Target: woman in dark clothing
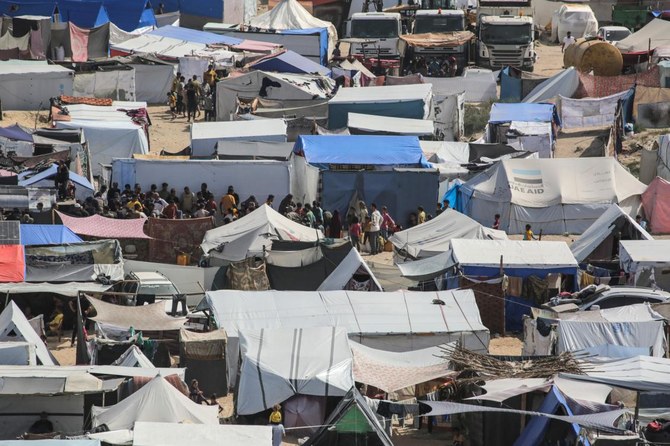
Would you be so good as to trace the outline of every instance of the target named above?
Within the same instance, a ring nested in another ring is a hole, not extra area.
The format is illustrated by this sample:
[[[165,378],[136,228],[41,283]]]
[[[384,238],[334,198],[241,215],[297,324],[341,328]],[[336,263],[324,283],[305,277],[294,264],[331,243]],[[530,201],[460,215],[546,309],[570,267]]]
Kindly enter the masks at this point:
[[[342,230],[342,225],[338,209],[332,213],[332,218],[330,222],[329,229],[329,234],[328,234],[330,238],[340,238]]]
[[[283,215],[287,215],[286,214],[293,198],[292,194],[287,194],[282,200],[279,205],[278,212]]]

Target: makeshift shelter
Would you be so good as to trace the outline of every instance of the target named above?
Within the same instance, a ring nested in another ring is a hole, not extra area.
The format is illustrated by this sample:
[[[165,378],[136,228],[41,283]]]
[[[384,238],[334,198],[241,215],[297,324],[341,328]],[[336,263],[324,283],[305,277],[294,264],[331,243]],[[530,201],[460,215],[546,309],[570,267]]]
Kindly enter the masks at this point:
[[[666,270],[670,265],[670,240],[654,240],[650,238],[646,240],[621,240],[619,248],[619,253],[620,265],[622,269],[633,277],[632,282],[635,286],[656,287],[666,290],[670,290],[670,278],[667,278]]]
[[[111,304],[95,298],[87,297],[89,301],[96,310],[96,315],[90,318],[103,327],[108,326],[127,330],[131,327],[137,331],[177,331],[181,329],[186,321],[185,318],[172,317],[165,313],[165,304],[162,302],[139,306],[126,306]]]
[[[152,368],[156,368],[153,364],[144,354],[137,345],[132,345],[115,361],[111,364],[115,366],[131,367]]]
[[[252,256],[261,255],[271,248],[272,240],[286,240],[315,242],[324,237],[321,231],[309,228],[293,221],[283,216],[264,203],[262,206],[243,218],[231,223],[211,230],[207,232],[201,246],[202,250],[213,258],[229,261],[238,261]]]
[[[211,157],[216,153],[218,141],[237,141],[244,140],[278,142],[287,142],[287,133],[286,122],[281,119],[260,119],[258,120],[245,120],[225,122],[196,122],[191,125],[191,144],[192,156],[199,157]]]
[[[537,153],[537,157],[542,158],[552,158],[555,146],[555,141],[553,135],[553,128],[551,123],[547,122],[534,122],[512,121],[507,132],[502,139],[509,144],[518,144],[521,148],[530,152]]]
[[[26,281],[35,282],[51,281],[56,282],[81,281],[96,281],[99,275],[106,276],[113,281],[123,279],[123,262],[119,240],[99,240],[101,241],[85,242],[62,245],[49,245],[29,246],[25,247],[26,271]]]
[[[591,98],[575,99],[559,96],[560,100],[559,106],[562,125],[564,129],[590,127],[598,127],[611,126],[614,122],[618,103],[630,92],[625,91],[612,95],[599,98]]]
[[[18,244],[12,244],[0,245],[0,283],[11,282],[23,282],[26,278],[26,266],[24,245]]]
[[[301,329],[283,328],[252,330],[244,330],[239,333],[241,362],[236,402],[236,413],[243,415],[254,414],[268,409],[297,395],[313,396],[325,403],[325,396],[344,396],[354,385],[352,370],[352,360],[346,330],[342,327],[314,327]],[[320,418],[318,414],[310,419],[309,427],[323,423],[323,411]]]
[[[584,374],[560,374],[559,376],[573,380],[598,383],[641,392],[668,392],[670,388],[666,375],[670,372],[670,359],[645,355],[639,355],[627,358],[607,360],[599,358],[592,360],[585,360],[587,367]]]
[[[32,366],[37,365],[36,352],[36,345],[25,341],[4,341],[0,343],[0,365],[30,365]]]
[[[331,70],[291,50],[286,50],[269,55],[251,63],[248,67],[257,70],[271,72],[305,74],[315,74],[325,76],[330,76]]]
[[[52,225],[32,224],[28,225],[24,224],[20,225],[21,239],[21,244],[26,246],[33,245],[57,245],[82,242],[83,240],[64,225]]]
[[[547,78],[521,71],[520,69],[507,66],[500,71],[500,100],[506,102],[520,102],[538,85],[545,81]]]
[[[149,0],[132,1],[126,0],[104,0],[104,4],[110,20],[117,27],[124,31],[129,32],[144,28],[157,26],[156,18],[153,7]]]
[[[25,187],[48,188],[54,188],[54,178],[57,173],[58,167],[55,163],[40,172],[26,171],[19,174],[19,186]],[[82,201],[94,194],[94,187],[89,180],[84,177],[73,172],[69,172],[69,181],[72,181],[75,186],[75,198]]]
[[[221,160],[263,160],[286,161],[292,158],[294,143],[288,142],[255,141],[222,140],[217,142],[217,158]]]
[[[127,65],[133,68],[135,73],[135,100],[140,101],[144,101],[150,104],[163,104],[166,100],[166,94],[171,90],[172,84],[175,74],[175,68],[174,64],[164,61],[160,58],[149,55],[132,55],[130,56],[117,58],[118,61]]]
[[[326,446],[334,444],[357,444],[362,443],[381,446],[392,446],[393,442],[379,422],[375,413],[370,407],[365,399],[356,388],[352,388],[337,405],[331,414],[315,434],[308,439],[304,446]]]
[[[147,384],[127,398],[112,406],[106,407],[93,406],[91,409],[92,423],[94,427],[105,425],[111,430],[126,429],[132,429],[135,423],[139,421],[174,423],[207,424],[218,424],[218,407],[197,404],[184,395],[161,376],[157,376]]]
[[[416,119],[428,119],[433,115],[432,84],[417,84],[415,85],[405,85],[366,87],[362,89],[354,88],[340,88],[335,95],[328,103],[328,128],[332,130],[346,127],[349,113],[356,113],[389,117]]]
[[[460,93],[464,93],[464,102],[485,102],[498,99],[497,86],[497,78],[491,70],[485,69],[474,69],[465,67],[462,77],[441,78],[429,77],[424,77],[424,82],[433,86],[433,92],[435,96],[445,96]]]
[[[504,160],[464,183],[458,191],[464,214],[485,225],[489,225],[494,214],[501,214],[501,226],[508,234],[523,232],[526,224],[530,224],[537,235],[541,231],[545,234],[582,233],[612,204],[618,204],[626,213],[634,215],[639,207],[640,195],[647,188],[612,158],[553,159],[514,159]]]
[[[32,327],[18,306],[11,300],[0,315],[0,341],[5,342],[13,342],[22,341],[30,344],[34,350],[35,358],[42,365],[56,365],[58,364],[52,356],[37,332]]]
[[[193,379],[197,379],[201,390],[207,395],[215,393],[220,397],[228,394],[228,384],[225,353],[227,336],[224,329],[203,333],[188,331],[182,328],[180,332],[180,351],[179,355],[180,365],[187,369],[185,382],[189,382]]]
[[[611,261],[619,256],[618,240],[653,240],[653,237],[617,205],[611,205],[594,223],[585,230],[578,239],[571,244],[570,248],[577,262],[604,261]]]
[[[481,316],[485,326],[494,332],[522,331],[522,316],[530,313],[530,308],[547,302],[550,296],[549,289],[567,290],[576,290],[579,267],[566,242],[544,241],[453,239],[451,243],[451,255],[446,264],[455,264],[459,275],[447,283],[449,287],[468,287],[474,290],[478,306],[483,309]],[[509,278],[507,287],[503,286],[503,274]]]
[[[547,101],[560,95],[569,98],[573,97],[579,88],[580,80],[578,71],[572,66],[561,71],[538,85],[523,98],[522,102],[527,103],[541,103]]]
[[[648,186],[641,196],[643,208],[647,219],[651,228],[651,233],[662,234],[670,233],[670,203],[663,198],[670,196],[670,182],[660,177],[656,177]]]
[[[352,247],[347,255],[325,279],[318,288],[317,291],[331,291],[351,289],[361,290],[361,287],[366,287],[370,291],[382,291],[382,287],[366,263],[355,248]],[[367,285],[356,279],[357,274],[367,277],[366,281]]]
[[[85,2],[73,0],[59,0],[58,5],[61,21],[66,22],[70,22],[81,28],[88,29],[99,27],[111,21],[102,1],[87,1]]]
[[[180,423],[151,422],[139,421],[134,424],[132,445],[137,446],[181,446],[185,444],[191,444],[201,446],[219,446],[223,444],[231,444],[249,446],[266,446],[272,443],[272,430],[271,426],[225,424],[225,425],[199,425]]]
[[[0,95],[3,99],[2,107],[6,110],[37,110],[43,107],[48,107],[48,98],[62,95],[72,95],[74,76],[74,72],[59,65],[39,64],[26,64],[0,63]]]
[[[429,120],[411,119],[385,117],[355,113],[349,113],[348,116],[347,126],[351,134],[374,135],[398,135],[424,137],[431,137],[435,131],[433,121]]]
[[[488,130],[485,136],[487,142],[507,142],[506,134],[513,133],[512,126],[514,123],[524,123],[523,127],[527,128],[530,123],[541,123],[550,124],[549,133],[549,149],[553,151],[553,144],[556,128],[561,127],[561,123],[555,104],[505,103],[496,103],[492,105],[488,126]],[[547,148],[537,150],[540,152],[545,152],[546,157]],[[519,124],[515,125],[519,128]]]
[[[149,238],[144,232],[143,227],[145,223],[145,219],[132,219],[122,220],[109,218],[98,215],[94,215],[89,217],[75,217],[67,215],[57,211],[58,216],[66,227],[76,234],[104,239],[116,239],[120,238],[125,239],[129,238],[134,239],[147,239]]]
[[[431,220],[424,223],[393,234],[389,239],[396,249],[414,258],[427,258],[450,250],[450,239],[507,240],[507,234],[503,231],[491,229],[480,224],[466,216],[452,209],[447,209]]]
[[[623,53],[646,53],[649,51],[653,51],[656,47],[670,45],[670,23],[661,19],[655,18],[639,30],[614,44]]]

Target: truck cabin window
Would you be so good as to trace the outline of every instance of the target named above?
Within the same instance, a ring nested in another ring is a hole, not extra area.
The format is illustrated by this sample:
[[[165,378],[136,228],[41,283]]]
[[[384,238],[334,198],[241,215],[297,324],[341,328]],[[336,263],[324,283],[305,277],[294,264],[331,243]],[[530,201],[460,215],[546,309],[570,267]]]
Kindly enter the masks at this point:
[[[447,16],[429,17],[425,17],[417,16],[415,20],[414,34],[429,33],[435,33],[459,31],[463,31],[463,18],[458,16],[451,17]]]
[[[352,37],[357,38],[394,38],[398,37],[398,22],[394,20],[352,20]]]
[[[512,25],[498,26],[494,27],[483,25],[481,32],[481,40],[489,44],[515,44],[519,45],[523,44],[527,44],[531,42],[532,34],[532,30],[530,25]]]

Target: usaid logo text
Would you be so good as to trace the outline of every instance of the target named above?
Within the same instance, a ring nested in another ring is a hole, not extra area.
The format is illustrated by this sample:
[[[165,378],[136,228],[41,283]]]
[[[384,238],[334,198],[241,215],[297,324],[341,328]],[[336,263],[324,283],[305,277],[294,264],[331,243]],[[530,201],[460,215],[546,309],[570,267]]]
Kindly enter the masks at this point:
[[[512,177],[509,181],[511,189],[520,193],[535,194],[540,194],[544,193],[542,174],[541,170],[527,169],[512,169]]]

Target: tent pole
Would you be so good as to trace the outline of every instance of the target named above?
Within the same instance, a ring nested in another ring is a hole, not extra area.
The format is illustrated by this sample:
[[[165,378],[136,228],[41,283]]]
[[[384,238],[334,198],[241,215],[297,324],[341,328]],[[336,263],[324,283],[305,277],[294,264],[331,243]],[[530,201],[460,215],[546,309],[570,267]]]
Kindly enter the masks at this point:
[[[634,431],[637,432],[637,427],[639,420],[640,399],[640,391],[637,391],[636,394],[634,417]]]

